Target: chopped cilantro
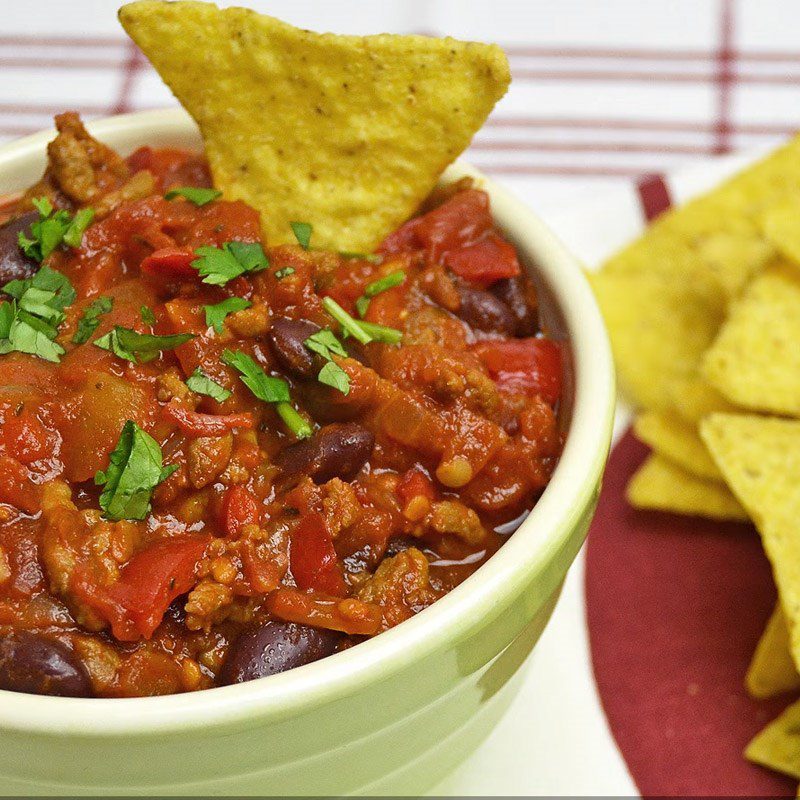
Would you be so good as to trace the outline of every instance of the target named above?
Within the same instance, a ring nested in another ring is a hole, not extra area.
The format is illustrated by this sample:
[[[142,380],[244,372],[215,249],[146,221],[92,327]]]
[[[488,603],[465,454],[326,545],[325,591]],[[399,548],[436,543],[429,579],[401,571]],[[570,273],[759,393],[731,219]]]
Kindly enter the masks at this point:
[[[367,333],[364,327],[364,323],[356,320],[349,314],[332,298],[325,296],[322,301],[324,309],[341,325],[346,334],[352,335],[355,339],[363,344],[368,344],[373,338]]]
[[[280,269],[275,272],[275,277],[277,280],[281,280],[284,278],[294,274],[296,270],[292,267],[285,267]]]
[[[129,328],[115,326],[113,330],[93,342],[95,346],[112,352],[117,356],[133,363],[145,362],[155,359],[160,351],[174,348],[194,338],[194,334],[183,334],[163,335],[141,334]]]
[[[140,316],[143,322],[148,325],[152,325],[155,324],[156,320],[154,312],[149,307],[145,305],[141,305],[140,310]]]
[[[233,351],[226,349],[222,356],[222,362],[239,371],[241,380],[256,397],[262,401],[274,404],[277,412],[291,432],[298,438],[305,438],[313,434],[310,426],[291,404],[288,384],[283,379],[267,375],[259,365],[248,355],[240,351]]]
[[[32,277],[22,280],[13,280],[3,285],[3,291],[20,301],[25,293],[31,288],[53,293],[53,297],[49,305],[61,311],[76,300],[76,293],[67,277],[61,273],[44,265]]]
[[[311,237],[313,232],[313,227],[310,223],[304,222],[290,222],[290,225],[297,241],[300,246],[305,250],[309,249]]]
[[[223,402],[231,396],[231,392],[216,382],[201,371],[198,366],[186,382],[188,388],[195,393],[208,396],[218,402]]]
[[[48,198],[44,197],[32,201],[39,214],[39,219],[32,223],[28,236],[23,230],[18,233],[18,245],[28,257],[41,263],[59,246],[63,243],[73,247],[79,247],[84,232],[94,218],[94,211],[90,208],[81,209],[73,216],[63,209],[55,211]]]
[[[28,353],[52,362],[58,362],[65,351],[56,341],[59,326],[65,319],[64,309],[74,301],[76,295],[71,283],[64,275],[43,265],[37,273],[28,279],[11,281],[3,287],[3,291],[12,297],[13,301],[0,303],[0,353],[19,352]]]
[[[84,311],[83,315],[78,322],[77,329],[71,341],[75,344],[82,344],[88,341],[99,325],[101,316],[111,311],[113,304],[113,297],[103,296],[93,301]]]
[[[397,344],[401,342],[403,334],[400,330],[386,326],[367,322],[362,320],[358,323],[370,337],[371,341],[377,341],[389,344]]]
[[[310,350],[317,353],[329,361],[332,357],[332,353],[342,356],[348,356],[347,352],[331,330],[327,329],[323,329],[311,335],[304,341],[304,345]]]
[[[163,466],[161,449],[156,441],[133,421],[129,419],[123,427],[117,445],[111,454],[107,470],[96,472],[95,485],[104,486],[99,498],[100,506],[108,520],[143,520],[149,512],[152,493],[156,486],[178,469],[178,465]]]
[[[223,331],[223,323],[228,314],[249,308],[253,304],[244,298],[236,297],[232,297],[213,305],[205,305],[204,307],[206,325],[213,328],[220,335]]]
[[[288,384],[283,379],[267,375],[261,367],[248,355],[240,351],[233,351],[226,349],[223,353],[222,362],[236,369],[239,373],[242,381],[258,399],[270,403],[284,402],[290,399]]]
[[[330,329],[323,329],[312,335],[304,341],[304,345],[310,350],[319,354],[329,362],[323,365],[316,379],[321,383],[332,386],[346,395],[350,392],[350,379],[346,372],[332,360],[334,354],[347,357],[348,353]]]
[[[268,267],[269,262],[261,244],[231,241],[225,243],[221,248],[206,246],[195,249],[195,254],[199,257],[191,262],[191,266],[198,270],[205,284],[222,285],[244,273],[258,272]]]
[[[367,311],[371,299],[382,292],[402,284],[406,278],[406,273],[402,270],[397,270],[389,274],[366,285],[363,295],[356,300],[355,306],[359,316],[363,318]]]
[[[375,253],[373,254],[368,254],[346,251],[339,251],[338,255],[343,258],[349,260],[364,260],[374,264],[380,264],[383,260],[383,255]]]
[[[193,187],[186,186],[174,188],[165,194],[165,200],[171,200],[177,197],[182,197],[188,200],[198,207],[205,205],[221,196],[223,192],[210,188]]]
[[[322,368],[318,374],[317,379],[320,383],[331,386],[339,391],[344,395],[348,395],[350,391],[350,379],[347,373],[337,364],[333,361],[328,361]]]

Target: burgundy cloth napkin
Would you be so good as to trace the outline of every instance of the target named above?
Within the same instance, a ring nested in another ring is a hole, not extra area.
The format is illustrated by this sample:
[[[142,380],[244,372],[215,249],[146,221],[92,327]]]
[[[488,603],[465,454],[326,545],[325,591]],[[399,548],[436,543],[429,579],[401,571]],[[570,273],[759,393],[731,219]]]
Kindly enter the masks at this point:
[[[750,524],[718,523],[689,517],[631,509],[624,498],[625,485],[648,451],[629,433],[614,447],[595,519],[589,535],[586,571],[587,616],[594,672],[611,730],[643,796],[684,795],[795,796],[796,782],[746,762],[741,752],[751,737],[786,706],[791,697],[754,702],[743,689],[743,678],[752,653],[776,599],[769,566],[755,531]]]

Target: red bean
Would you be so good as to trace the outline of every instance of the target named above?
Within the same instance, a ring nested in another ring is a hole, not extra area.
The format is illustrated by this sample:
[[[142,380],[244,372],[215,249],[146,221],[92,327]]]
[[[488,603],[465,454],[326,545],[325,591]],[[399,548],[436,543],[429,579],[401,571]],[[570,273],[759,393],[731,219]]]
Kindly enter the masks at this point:
[[[342,637],[340,633],[289,622],[270,621],[261,626],[244,632],[232,645],[220,672],[219,681],[222,685],[239,683],[279,673],[321,659],[335,652]]]
[[[267,335],[272,351],[280,365],[287,372],[301,378],[314,378],[319,370],[314,354],[303,344],[307,338],[320,330],[319,326],[307,320],[296,320],[284,317],[278,317],[273,320]]]
[[[516,319],[507,305],[490,292],[462,285],[457,288],[461,302],[457,315],[470,325],[474,329],[486,332],[500,333],[509,335],[513,333],[516,326]]]
[[[374,445],[374,437],[372,433],[357,423],[335,423],[323,427],[311,437],[300,441],[282,450],[275,459],[275,464],[282,469],[285,477],[291,477],[304,474],[310,476],[318,485],[336,477],[346,480],[353,479],[371,456]]]
[[[84,666],[73,652],[63,644],[42,634],[25,631],[19,631],[0,638],[0,689],[16,692],[73,697],[92,697],[91,683]]]
[[[29,232],[30,225],[39,218],[39,213],[33,210],[11,220],[0,226],[0,287],[11,280],[29,278],[38,268],[37,263],[32,259],[25,256],[18,243],[18,238],[20,231]]]
[[[534,335],[539,331],[537,311],[537,298],[535,289],[529,282],[518,276],[497,281],[491,287],[492,294],[502,301],[510,311],[514,319],[514,326],[510,332],[519,337],[529,337]]]

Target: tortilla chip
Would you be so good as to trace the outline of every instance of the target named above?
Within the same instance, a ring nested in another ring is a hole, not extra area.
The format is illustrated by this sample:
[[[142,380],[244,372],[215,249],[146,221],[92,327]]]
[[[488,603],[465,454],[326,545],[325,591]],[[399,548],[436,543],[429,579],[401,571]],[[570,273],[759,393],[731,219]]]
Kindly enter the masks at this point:
[[[759,530],[766,553],[771,563],[783,610],[789,623],[791,648],[795,663],[800,665],[800,421],[748,415],[714,414],[701,423],[701,435],[733,492],[747,510]]]
[[[689,377],[675,378],[667,389],[671,407],[684,421],[697,425],[701,419],[712,413],[720,411],[732,411],[736,408],[697,374]]]
[[[795,266],[800,265],[800,200],[794,197],[777,204],[764,212],[760,219],[761,228],[764,236],[775,248],[779,253]]]
[[[790,267],[773,267],[756,278],[733,307],[717,338],[703,359],[703,371],[709,382],[731,401],[745,408],[790,415],[800,415],[800,276]]]
[[[788,625],[779,602],[773,612],[758,643],[746,675],[745,685],[750,695],[757,699],[764,699],[800,688],[800,677],[791,655]]]
[[[290,221],[308,221],[314,226],[313,246],[367,253],[414,212],[433,187],[442,171],[465,149],[511,81],[506,57],[498,46],[416,36],[346,36],[312,33],[244,8],[219,9],[210,3],[143,0],[121,7],[120,21],[201,129],[215,184],[230,199],[242,199],[260,211],[269,244],[294,242]]]
[[[703,478],[721,481],[722,476],[700,437],[696,427],[686,422],[673,413],[651,411],[639,415],[634,422],[634,432],[637,438],[649,446],[657,453],[693,475]]]
[[[773,770],[800,779],[800,700],[790,706],[775,720],[768,725],[750,742],[745,750],[745,755],[750,761]]]
[[[745,520],[748,516],[723,483],[699,478],[657,455],[651,455],[633,476],[628,484],[626,492],[627,499],[634,507],[673,512],[681,514],[727,520]]]
[[[620,387],[634,405],[652,409],[668,410],[671,404],[670,387],[674,381],[694,376],[703,354],[714,338],[723,320],[725,304],[717,289],[700,279],[676,282],[658,275],[624,274],[603,271],[589,276],[608,329],[617,366]]]

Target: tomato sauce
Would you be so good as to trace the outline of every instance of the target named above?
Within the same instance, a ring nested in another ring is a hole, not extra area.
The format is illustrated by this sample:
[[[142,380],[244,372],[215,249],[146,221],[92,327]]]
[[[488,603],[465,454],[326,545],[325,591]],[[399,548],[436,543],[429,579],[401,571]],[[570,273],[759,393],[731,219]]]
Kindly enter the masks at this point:
[[[54,269],[75,289],[52,340],[63,352],[52,360],[13,347],[0,358],[0,689],[119,698],[190,691],[249,679],[305,663],[379,634],[426,608],[481,566],[502,545],[511,523],[533,506],[552,474],[563,443],[557,419],[562,390],[562,347],[539,328],[535,290],[521,269],[516,251],[493,225],[488,195],[465,181],[429,201],[425,211],[388,236],[376,254],[343,254],[314,249],[313,226],[309,246],[262,243],[258,214],[242,202],[164,194],[177,187],[211,187],[207,166],[197,154],[146,147],[119,164],[111,154],[92,202],[74,202],[67,182],[52,171],[6,213],[12,219],[31,210],[30,199],[46,195],[72,216],[82,207],[99,207],[76,247],[63,243],[29,271]],[[60,666],[52,680],[30,679],[43,648]],[[283,649],[273,664],[261,657],[277,644]]]

